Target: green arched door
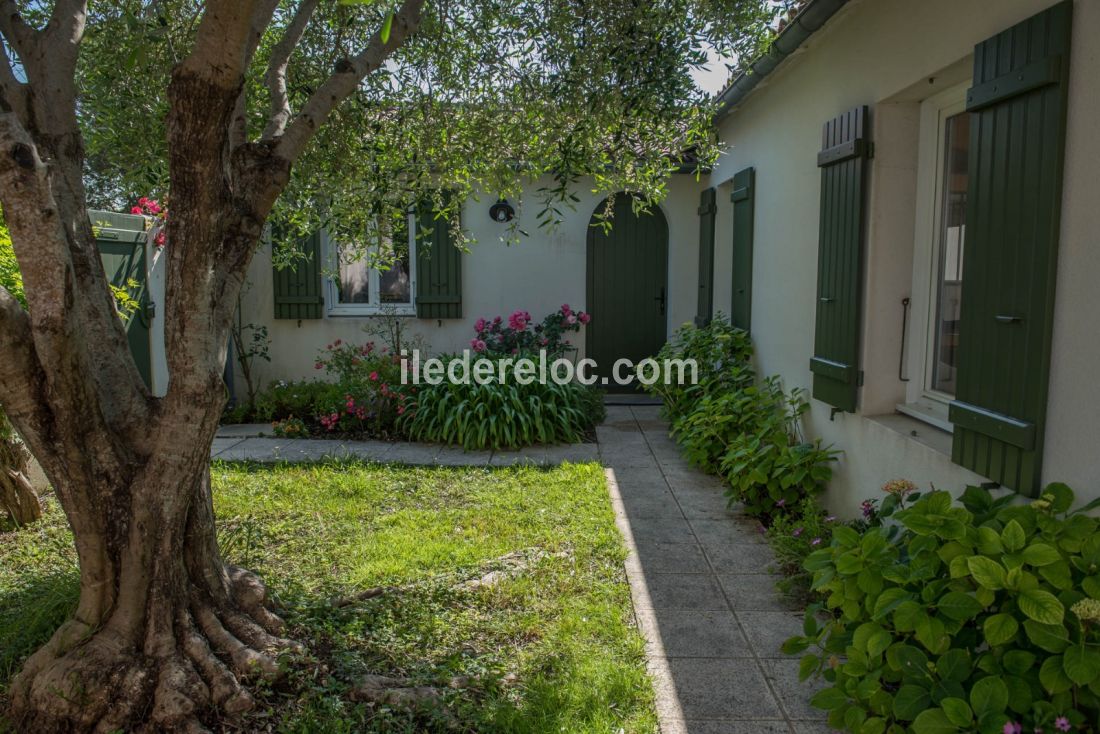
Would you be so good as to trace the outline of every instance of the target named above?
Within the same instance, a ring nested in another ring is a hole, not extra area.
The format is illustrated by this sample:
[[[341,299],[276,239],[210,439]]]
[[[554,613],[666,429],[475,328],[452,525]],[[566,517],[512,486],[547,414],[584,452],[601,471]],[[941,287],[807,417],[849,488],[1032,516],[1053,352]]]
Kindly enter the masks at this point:
[[[620,359],[630,359],[636,364],[647,357],[655,356],[666,340],[667,305],[668,225],[663,213],[654,205],[647,214],[634,214],[630,195],[619,194],[614,197],[614,215],[611,229],[606,231],[599,225],[597,217],[606,208],[606,200],[597,207],[590,221],[587,238],[587,308],[593,317],[586,329],[586,356],[596,361],[596,374],[603,378],[611,378],[613,364]],[[631,392],[634,388],[615,385],[609,379],[605,386],[611,392]]]

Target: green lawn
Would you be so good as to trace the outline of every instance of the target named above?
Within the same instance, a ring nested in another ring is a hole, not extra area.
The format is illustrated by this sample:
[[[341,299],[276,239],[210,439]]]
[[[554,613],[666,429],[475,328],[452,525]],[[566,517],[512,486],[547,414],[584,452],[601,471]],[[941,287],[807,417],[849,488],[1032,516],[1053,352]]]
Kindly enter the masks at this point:
[[[262,695],[260,711],[244,730],[291,732],[421,732],[425,731],[528,732],[652,732],[655,728],[651,687],[646,676],[642,639],[630,626],[630,598],[622,567],[624,555],[599,465],[569,465],[553,469],[417,468],[354,464],[270,467],[215,464],[213,471],[221,540],[227,559],[260,572],[270,585],[295,636],[309,644],[313,659],[292,669],[287,679]],[[52,502],[44,523],[0,538],[0,686],[67,613],[75,596],[74,556],[60,510]],[[347,691],[364,675],[373,673],[407,678],[430,685],[469,675],[469,687],[448,691],[445,702],[455,719],[427,709],[416,712],[352,702]],[[516,553],[523,559],[491,587],[471,588],[466,582],[509,565],[497,559]],[[338,608],[328,600],[374,586],[396,587],[384,595]]]

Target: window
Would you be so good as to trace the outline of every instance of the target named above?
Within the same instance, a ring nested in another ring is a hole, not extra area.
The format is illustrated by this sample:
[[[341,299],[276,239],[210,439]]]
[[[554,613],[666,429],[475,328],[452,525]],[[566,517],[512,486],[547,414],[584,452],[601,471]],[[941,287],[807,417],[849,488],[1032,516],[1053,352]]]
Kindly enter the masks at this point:
[[[897,406],[900,411],[948,430],[953,429],[947,417],[949,404],[955,395],[963,269],[965,265],[967,192],[969,181],[970,114],[965,110],[968,82],[940,93],[922,103],[918,179],[917,221],[908,364],[909,380],[905,404]]]
[[[335,316],[365,316],[389,312],[412,315],[416,312],[413,298],[415,291],[415,257],[410,256],[415,250],[415,216],[410,212],[406,226],[391,235],[383,235],[375,248],[366,251],[360,244],[346,248],[326,237],[327,257],[330,275],[327,279],[329,314]],[[375,257],[390,264],[390,268],[381,270],[370,266]]]

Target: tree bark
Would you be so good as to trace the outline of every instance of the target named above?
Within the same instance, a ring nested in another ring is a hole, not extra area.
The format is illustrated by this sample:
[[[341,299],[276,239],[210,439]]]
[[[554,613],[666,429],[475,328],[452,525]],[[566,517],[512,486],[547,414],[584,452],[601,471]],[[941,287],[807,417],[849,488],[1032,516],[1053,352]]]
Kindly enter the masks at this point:
[[[0,412],[0,510],[4,510],[18,527],[38,520],[41,516],[41,506],[33,487],[26,475],[30,456],[23,445],[14,434],[4,415]]]
[[[203,730],[201,722],[216,714],[233,716],[253,707],[252,697],[242,685],[258,678],[272,679],[280,673],[279,655],[300,648],[282,637],[283,622],[269,610],[266,590],[254,574],[224,564],[217,550],[208,465],[207,441],[201,436],[130,468],[125,475],[56,477],[60,496],[87,495],[111,499],[94,520],[102,529],[89,535],[87,517],[73,523],[80,559],[82,582],[78,611],[26,663],[11,685],[11,719],[17,727],[36,732]],[[217,415],[221,399],[207,400],[207,411]]]

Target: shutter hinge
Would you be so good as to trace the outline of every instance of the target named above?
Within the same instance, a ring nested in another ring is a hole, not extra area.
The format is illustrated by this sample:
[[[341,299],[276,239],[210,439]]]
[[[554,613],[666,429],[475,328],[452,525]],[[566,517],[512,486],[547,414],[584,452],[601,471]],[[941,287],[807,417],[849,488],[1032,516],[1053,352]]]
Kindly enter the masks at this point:
[[[872,140],[866,143],[867,159],[873,159],[875,156],[875,144]]]
[[[859,370],[857,376],[857,386],[860,387],[864,386],[864,370]]]

